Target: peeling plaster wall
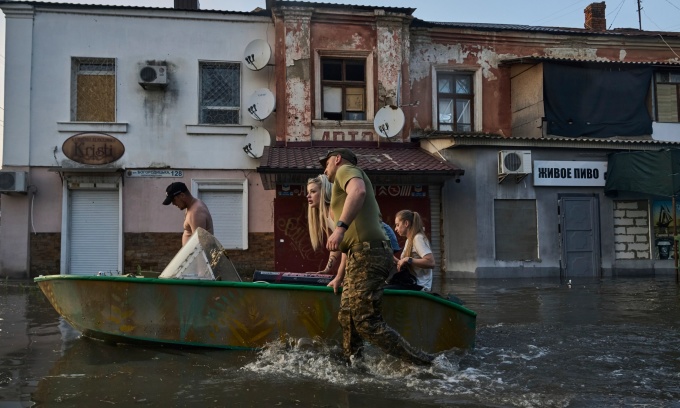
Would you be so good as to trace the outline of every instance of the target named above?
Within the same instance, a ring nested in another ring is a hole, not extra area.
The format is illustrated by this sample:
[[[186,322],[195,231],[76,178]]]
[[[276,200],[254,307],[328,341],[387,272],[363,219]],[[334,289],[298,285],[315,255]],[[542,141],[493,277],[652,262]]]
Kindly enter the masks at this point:
[[[475,90],[476,98],[481,96],[481,103],[475,106],[475,118],[481,118],[481,123],[476,120],[475,131],[512,136],[514,131],[520,131],[525,136],[534,135],[534,130],[527,133],[527,128],[517,127],[520,122],[531,127],[543,114],[536,109],[534,118],[526,117],[527,112],[522,112],[523,117],[513,117],[519,110],[511,109],[511,95],[516,89],[508,68],[502,65],[502,61],[524,57],[542,57],[609,62],[623,62],[664,60],[677,63],[678,57],[662,42],[656,40],[594,36],[576,36],[479,31],[450,29],[414,29],[411,34],[410,75],[411,99],[421,101],[420,106],[411,110],[410,123],[414,130],[428,131],[436,127],[434,116],[436,112],[436,87],[433,74],[438,70],[478,72],[482,80]]]
[[[311,104],[310,45],[310,26],[311,12],[296,11],[285,13],[284,18],[285,46],[285,82],[284,97],[285,115],[284,134],[277,137],[280,141],[283,137],[285,141],[308,141],[311,137]]]

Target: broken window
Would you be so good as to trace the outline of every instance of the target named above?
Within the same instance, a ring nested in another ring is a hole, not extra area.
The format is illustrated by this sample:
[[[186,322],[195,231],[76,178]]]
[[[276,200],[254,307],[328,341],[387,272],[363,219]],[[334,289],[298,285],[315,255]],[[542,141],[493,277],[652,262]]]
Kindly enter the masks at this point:
[[[199,120],[199,124],[238,124],[240,115],[240,64],[236,63],[216,62],[200,62],[200,87]]]
[[[329,59],[321,59],[322,113],[322,119],[329,120],[366,120],[366,75],[365,60],[349,59]]]
[[[115,105],[116,101],[115,78],[115,60],[102,58],[72,58],[71,115],[71,121],[96,122],[115,122]]]
[[[437,107],[438,129],[442,131],[471,132],[473,128],[473,124],[472,117],[474,92],[473,87],[473,75],[470,73],[437,73]]]

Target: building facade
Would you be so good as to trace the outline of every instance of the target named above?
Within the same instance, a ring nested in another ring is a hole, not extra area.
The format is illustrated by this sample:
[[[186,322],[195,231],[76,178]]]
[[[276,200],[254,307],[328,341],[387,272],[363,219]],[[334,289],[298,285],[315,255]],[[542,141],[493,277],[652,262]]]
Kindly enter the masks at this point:
[[[606,29],[605,3],[593,3],[584,10],[584,28],[541,27],[479,23],[434,23],[413,18],[414,8],[268,0],[266,9],[245,13],[197,10],[197,2],[171,9],[4,2],[1,6],[7,17],[6,117],[2,171],[27,175],[24,192],[2,194],[3,219],[0,228],[0,274],[6,276],[162,269],[179,247],[182,213],[160,205],[167,183],[183,180],[209,207],[221,226],[215,235],[226,245],[237,268],[246,275],[256,269],[303,272],[321,270],[328,253],[311,249],[306,225],[306,182],[323,171],[317,162],[331,147],[352,147],[372,181],[385,221],[391,224],[397,211],[408,208],[422,213],[437,262],[436,276],[472,278],[521,277],[571,278],[674,273],[671,198],[623,191],[616,196],[604,195],[609,154],[678,147],[679,135],[680,34]],[[165,84],[139,78],[144,68],[168,72]],[[261,117],[263,98],[272,104]]]
[[[254,128],[267,135],[274,131],[275,116],[254,119],[245,106],[256,90],[273,90],[273,65],[268,61],[258,70],[250,69],[244,59],[246,46],[257,39],[275,50],[273,25],[266,12],[238,13],[192,9],[97,6],[30,2],[5,2],[1,6],[7,21],[5,133],[2,170],[26,181],[24,187],[2,195],[3,221],[0,230],[0,272],[7,277],[31,277],[43,274],[129,273],[138,269],[161,271],[181,246],[183,214],[173,206],[162,206],[167,184],[181,180],[211,208],[217,236],[241,269],[271,269],[272,232],[271,227],[273,193],[264,190],[255,169],[259,161],[243,149]]]

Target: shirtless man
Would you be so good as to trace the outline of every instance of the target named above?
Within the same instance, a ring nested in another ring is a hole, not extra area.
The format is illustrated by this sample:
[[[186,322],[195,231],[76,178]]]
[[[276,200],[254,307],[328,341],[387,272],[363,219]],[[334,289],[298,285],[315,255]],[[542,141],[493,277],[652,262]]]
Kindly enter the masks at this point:
[[[168,205],[171,203],[176,206],[181,210],[186,210],[183,228],[182,245],[187,242],[199,226],[212,234],[214,234],[212,217],[206,205],[200,199],[193,197],[186,185],[182,182],[174,182],[167,187],[165,200],[163,201],[163,205]]]

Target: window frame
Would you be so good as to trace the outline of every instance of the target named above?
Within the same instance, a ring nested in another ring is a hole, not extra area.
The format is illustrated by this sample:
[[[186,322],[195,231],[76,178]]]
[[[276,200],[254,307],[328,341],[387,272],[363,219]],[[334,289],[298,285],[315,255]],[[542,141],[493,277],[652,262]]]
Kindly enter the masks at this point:
[[[441,71],[437,73],[436,84],[437,91],[436,95],[437,119],[436,126],[439,131],[450,131],[456,133],[470,133],[475,129],[474,122],[474,104],[475,87],[474,74],[462,71],[444,72]],[[470,131],[459,130],[457,126],[461,126],[458,122],[459,111],[457,112],[458,101],[469,101]],[[451,99],[452,103],[452,123],[447,123],[441,122],[441,117],[439,113],[440,103],[442,99]],[[460,94],[456,92],[456,83],[459,78],[468,78],[472,89],[472,93]],[[446,93],[439,91],[439,81],[444,78],[450,78],[452,87],[452,92]],[[450,126],[453,128],[449,130],[442,130],[442,126]]]
[[[234,125],[241,125],[243,120],[242,115],[242,111],[243,75],[243,71],[241,62],[227,61],[203,60],[198,60],[198,101],[197,124],[200,125],[213,125],[217,126]],[[203,89],[204,85],[203,80],[203,67],[208,64],[238,67],[238,79],[237,83],[238,89],[238,105],[232,106],[225,105],[223,106],[210,106],[216,110],[227,111],[236,111],[236,121],[233,123],[221,123],[207,122],[203,121],[203,115],[202,113],[204,108],[203,93]]]
[[[70,120],[74,123],[115,123],[117,119],[117,60],[114,58],[92,57],[71,57],[71,73]],[[102,75],[113,76],[113,83],[112,120],[108,121],[78,120],[78,79],[79,75]],[[112,71],[105,70],[89,71],[81,71],[80,67],[87,64],[91,65],[95,64],[113,66]]]
[[[680,79],[676,82],[663,82],[661,84],[658,80],[658,74],[663,73],[669,74],[674,73],[680,76],[680,70],[666,69],[655,69],[653,72],[653,104],[654,112],[653,117],[655,122],[662,123],[680,123]],[[677,118],[676,121],[661,121],[659,118],[659,102],[658,85],[668,85],[675,84],[676,108],[676,114]]]
[[[322,117],[325,113],[325,105],[324,107],[325,96],[324,89],[327,87],[339,88],[341,92],[340,102],[341,108],[340,114],[341,118],[337,119],[329,118],[321,118],[324,120],[364,120],[366,119],[351,119],[346,117],[352,112],[360,112],[365,118],[366,114],[366,60],[359,58],[341,58],[323,57],[320,59],[321,67],[321,75],[319,79],[321,83],[322,94],[321,99],[321,111]],[[348,89],[359,88],[363,89],[361,101],[361,109],[353,110],[349,110],[348,95]],[[335,62],[339,63],[340,69],[340,80],[323,79],[324,69],[325,62]],[[364,73],[363,74],[364,78],[363,81],[349,80],[347,77],[348,68],[351,64],[358,62],[363,66]]]
[[[349,51],[337,50],[329,50],[317,49],[314,53],[314,120],[326,122],[340,122],[361,123],[372,122],[375,115],[374,103],[375,105],[374,88],[374,66],[373,62],[374,58],[373,52],[353,50]],[[339,120],[331,120],[323,119],[322,102],[323,97],[322,86],[322,59],[363,60],[365,71],[365,96],[364,100],[365,106],[365,119],[361,120],[351,120],[345,119]]]
[[[471,128],[470,132],[465,132],[453,130],[443,130],[443,132],[460,133],[471,133],[480,132],[482,128],[482,88],[483,78],[481,70],[477,67],[469,67],[465,66],[453,68],[449,66],[434,65],[431,67],[432,87],[432,128],[440,132],[439,119],[439,98],[438,85],[439,77],[443,75],[468,75],[471,77],[472,91],[470,111]]]

